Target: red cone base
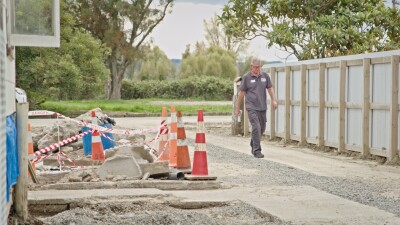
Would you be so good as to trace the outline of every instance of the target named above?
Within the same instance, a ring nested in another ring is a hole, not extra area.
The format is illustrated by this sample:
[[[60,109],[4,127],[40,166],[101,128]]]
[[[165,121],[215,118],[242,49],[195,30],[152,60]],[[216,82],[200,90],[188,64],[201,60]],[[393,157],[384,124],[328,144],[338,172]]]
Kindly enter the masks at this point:
[[[192,171],[192,175],[201,176],[207,176],[208,174],[207,154],[207,152],[205,151],[195,151],[194,153],[193,166]]]

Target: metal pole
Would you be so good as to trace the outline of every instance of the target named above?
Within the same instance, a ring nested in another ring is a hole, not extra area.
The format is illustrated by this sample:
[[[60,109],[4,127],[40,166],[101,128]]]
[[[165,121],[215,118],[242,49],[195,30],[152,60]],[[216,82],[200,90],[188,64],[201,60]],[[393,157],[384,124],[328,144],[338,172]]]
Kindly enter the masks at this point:
[[[28,113],[29,103],[18,103],[16,108],[17,112],[16,114],[17,116],[16,120],[17,126],[17,132],[18,152],[19,172],[20,174],[18,178],[15,190],[15,207],[17,215],[26,221],[28,217],[28,203],[27,199],[28,185]]]
[[[59,150],[57,154],[57,157],[59,165],[59,170],[62,171],[62,167],[60,153],[61,155],[61,146],[59,146],[58,150]],[[57,116],[57,120],[56,120],[58,132],[57,131],[58,135],[58,144],[60,141],[60,131],[59,118],[58,114],[56,114]]]

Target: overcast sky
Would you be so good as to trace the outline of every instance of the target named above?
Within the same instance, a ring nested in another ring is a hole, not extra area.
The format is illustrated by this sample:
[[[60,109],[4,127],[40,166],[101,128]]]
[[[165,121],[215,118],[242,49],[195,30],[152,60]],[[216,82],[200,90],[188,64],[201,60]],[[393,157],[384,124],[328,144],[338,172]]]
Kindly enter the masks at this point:
[[[166,15],[166,16],[159,26],[157,26],[151,36],[156,44],[167,54],[168,58],[173,58],[180,59],[188,43],[192,46],[198,41],[205,41],[205,34],[203,24],[203,20],[209,20],[215,13],[220,14],[224,5],[229,0],[177,0],[174,4],[171,14]],[[248,53],[265,60],[271,61],[280,60],[279,57],[284,58],[288,53],[280,51],[275,48],[268,50],[266,41],[261,38],[255,40],[251,41]]]
[[[172,9],[172,13],[167,15],[160,25],[156,27],[152,35],[154,42],[166,53],[169,58],[173,58],[180,59],[182,54],[185,50],[187,44],[193,46],[198,41],[205,41],[205,34],[203,24],[203,20],[209,20],[215,13],[220,14],[224,5],[229,1],[227,0],[176,0]],[[267,49],[267,43],[262,37],[251,41],[248,51],[248,55],[253,55],[265,60],[270,61],[282,60],[289,54],[276,48]],[[387,0],[386,5],[390,7],[392,5],[391,0]],[[288,61],[296,60],[293,56]]]

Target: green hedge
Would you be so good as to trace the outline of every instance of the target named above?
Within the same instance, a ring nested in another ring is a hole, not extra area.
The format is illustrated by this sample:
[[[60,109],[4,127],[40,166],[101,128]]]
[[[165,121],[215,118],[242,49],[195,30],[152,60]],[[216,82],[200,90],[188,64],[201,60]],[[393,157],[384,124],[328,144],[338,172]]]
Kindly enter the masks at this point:
[[[164,98],[175,99],[173,98],[184,99],[191,98],[209,100],[231,100],[233,93],[233,81],[212,77],[203,77],[199,78],[193,78],[171,81],[168,80],[164,81],[156,81],[152,80],[144,81],[123,81],[121,92],[122,99]]]

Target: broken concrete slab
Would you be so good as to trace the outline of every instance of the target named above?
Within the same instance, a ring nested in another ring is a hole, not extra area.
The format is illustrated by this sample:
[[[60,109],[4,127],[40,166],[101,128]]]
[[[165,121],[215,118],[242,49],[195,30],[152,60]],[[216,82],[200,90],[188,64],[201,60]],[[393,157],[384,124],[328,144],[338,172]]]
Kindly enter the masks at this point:
[[[139,145],[135,146],[125,146],[114,148],[113,150],[105,152],[106,156],[106,158],[109,158],[117,155],[134,157],[138,162],[139,163],[150,163],[154,162],[154,159],[152,155],[145,149],[143,145]]]
[[[149,176],[162,174],[166,174],[167,177],[170,172],[169,163],[168,161],[160,161],[162,162],[147,163],[143,163],[139,164],[143,174],[149,173]]]
[[[142,176],[142,172],[139,165],[134,157],[129,156],[125,156],[117,155],[107,159],[106,160],[103,165],[101,165],[98,169],[98,174],[101,179],[106,179],[107,175],[125,175],[129,178],[133,178],[140,179]]]
[[[92,160],[89,158],[82,158],[80,159],[76,159],[71,162],[67,160],[64,160],[65,166],[97,166],[102,164],[102,161]],[[58,167],[59,165],[58,161],[57,156],[51,156],[43,160],[43,165],[47,166],[51,166]]]

